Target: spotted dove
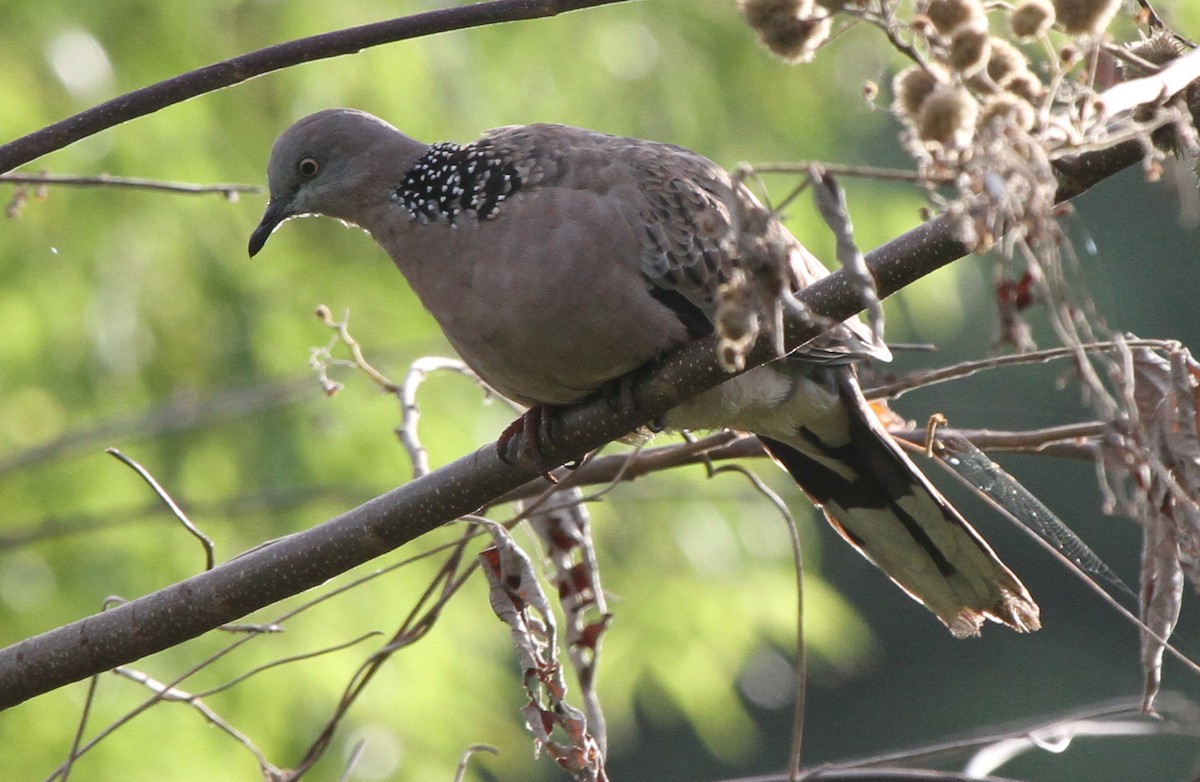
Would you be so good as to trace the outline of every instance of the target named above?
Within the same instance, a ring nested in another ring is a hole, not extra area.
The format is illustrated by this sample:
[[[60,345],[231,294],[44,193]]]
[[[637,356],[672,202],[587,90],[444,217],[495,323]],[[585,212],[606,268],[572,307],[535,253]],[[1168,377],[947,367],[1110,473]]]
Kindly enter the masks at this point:
[[[463,359],[495,389],[516,401],[540,407],[573,403],[670,349],[713,331],[716,291],[739,265],[728,194],[749,195],[712,161],[680,147],[549,124],[499,128],[468,144],[420,144],[376,117],[354,110],[334,108],[302,118],[275,141],[268,168],[270,200],[248,246],[253,257],[282,222],[294,216],[325,215],[365,229],[386,250]],[[1019,580],[891,439],[861,395],[853,360],[883,353],[856,318],[837,326],[818,343],[732,379],[671,411],[666,422],[675,429],[728,427],[755,433],[845,539],[959,636],[977,635],[985,618],[1025,632],[1039,628],[1038,608]],[[768,227],[787,250],[794,286],[804,287],[828,271],[773,219]]]

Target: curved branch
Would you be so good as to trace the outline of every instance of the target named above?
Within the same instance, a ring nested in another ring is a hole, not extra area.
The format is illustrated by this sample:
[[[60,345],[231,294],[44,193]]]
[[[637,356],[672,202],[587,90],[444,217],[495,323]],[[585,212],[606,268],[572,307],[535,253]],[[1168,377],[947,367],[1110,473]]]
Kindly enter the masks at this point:
[[[378,45],[444,32],[512,21],[550,17],[573,10],[625,1],[621,0],[492,0],[467,6],[443,9],[336,31],[278,44],[203,67],[120,96],[0,146],[0,174],[108,128],[200,95],[240,83],[256,76],[302,63],[350,54]]]

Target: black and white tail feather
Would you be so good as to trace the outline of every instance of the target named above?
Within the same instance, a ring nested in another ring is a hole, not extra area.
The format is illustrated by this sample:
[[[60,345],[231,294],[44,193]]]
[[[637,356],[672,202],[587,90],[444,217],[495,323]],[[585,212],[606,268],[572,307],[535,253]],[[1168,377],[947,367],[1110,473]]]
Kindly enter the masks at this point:
[[[783,439],[761,436],[765,449],[789,472],[840,535],[912,597],[926,606],[959,638],[977,635],[985,618],[1024,632],[1040,628],[1038,607],[1017,577],[1000,561],[988,545],[922,473],[885,430],[863,396],[852,367],[812,366],[798,382],[815,384],[828,393],[831,401],[819,435],[811,426],[797,425],[794,436]]]

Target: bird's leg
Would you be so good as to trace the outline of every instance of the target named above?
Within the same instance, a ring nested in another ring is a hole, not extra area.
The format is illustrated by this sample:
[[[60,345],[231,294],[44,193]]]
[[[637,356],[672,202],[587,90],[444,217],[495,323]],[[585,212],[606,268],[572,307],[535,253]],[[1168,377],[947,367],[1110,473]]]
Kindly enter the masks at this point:
[[[557,482],[549,472],[557,465],[550,465],[543,454],[543,444],[550,445],[553,441],[552,431],[554,406],[538,404],[531,407],[503,431],[496,442],[497,453],[500,459],[507,464],[531,468],[541,473],[551,482]],[[513,440],[520,435],[517,447],[512,446]]]

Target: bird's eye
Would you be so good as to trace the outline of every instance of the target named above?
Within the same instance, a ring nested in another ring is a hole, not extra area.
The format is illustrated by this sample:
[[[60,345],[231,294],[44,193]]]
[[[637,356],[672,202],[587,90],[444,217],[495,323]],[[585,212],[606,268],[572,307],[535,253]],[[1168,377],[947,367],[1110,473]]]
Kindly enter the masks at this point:
[[[310,178],[316,175],[320,169],[320,165],[319,161],[311,157],[307,157],[300,160],[298,164],[298,170],[301,175],[305,177]]]

